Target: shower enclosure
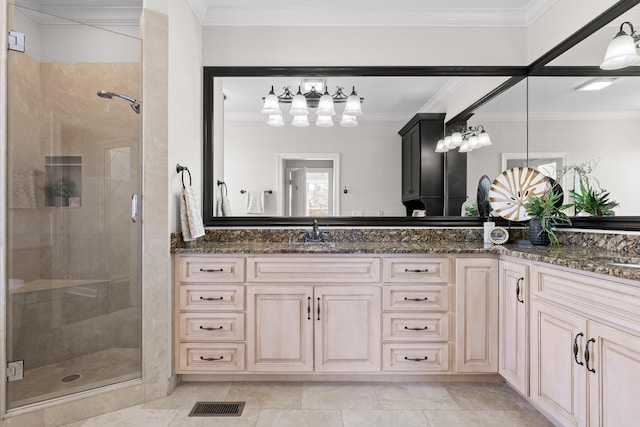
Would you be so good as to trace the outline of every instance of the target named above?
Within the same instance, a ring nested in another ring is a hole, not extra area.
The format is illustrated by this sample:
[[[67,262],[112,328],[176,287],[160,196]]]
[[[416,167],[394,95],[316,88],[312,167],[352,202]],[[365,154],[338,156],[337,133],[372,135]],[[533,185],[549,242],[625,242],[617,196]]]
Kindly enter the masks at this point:
[[[31,9],[35,3],[50,7],[57,2],[30,2],[17,0],[8,6],[7,16],[12,46],[8,54],[7,141],[7,215],[6,355],[9,378],[6,384],[6,408],[12,409],[58,397],[141,377],[141,227],[135,201],[141,186],[141,114],[141,44],[137,20],[115,22],[112,16],[100,17],[96,2],[91,2],[92,8],[66,7],[53,14]],[[65,12],[91,11],[91,16],[82,16],[90,25],[62,17]],[[129,11],[140,16],[142,0],[128,2]],[[102,91],[122,99],[96,96]]]

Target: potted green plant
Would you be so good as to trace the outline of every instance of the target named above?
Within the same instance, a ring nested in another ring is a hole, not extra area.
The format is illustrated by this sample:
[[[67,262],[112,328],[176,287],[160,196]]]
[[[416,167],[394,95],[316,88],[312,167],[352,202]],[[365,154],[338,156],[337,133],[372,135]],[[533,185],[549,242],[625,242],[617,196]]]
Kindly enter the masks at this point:
[[[68,206],[69,197],[75,196],[75,183],[67,176],[58,178],[52,178],[45,184],[44,189],[45,194],[50,201],[52,206]]]
[[[556,226],[563,224],[571,225],[571,221],[564,211],[570,206],[568,205],[562,205],[558,206],[563,194],[554,192],[553,187],[550,187],[545,193],[539,196],[534,195],[530,197],[523,203],[523,207],[528,214],[532,217],[529,224],[529,239],[533,245],[544,246],[551,244],[560,244],[554,230]]]
[[[569,191],[570,196],[573,200],[573,204],[567,205],[575,208],[576,215],[607,216],[615,216],[614,208],[620,205],[618,202],[610,199],[610,193],[601,187],[599,181],[591,174],[597,165],[598,161],[592,161],[584,163],[566,166],[562,171],[562,175],[572,172],[574,173],[574,179],[578,184],[578,190],[574,189]]]

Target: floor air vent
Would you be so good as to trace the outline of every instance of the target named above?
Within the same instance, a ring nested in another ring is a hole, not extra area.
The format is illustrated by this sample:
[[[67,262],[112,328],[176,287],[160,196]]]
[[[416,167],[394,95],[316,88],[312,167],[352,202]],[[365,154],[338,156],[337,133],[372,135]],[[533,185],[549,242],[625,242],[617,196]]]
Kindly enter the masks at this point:
[[[189,417],[202,416],[217,416],[221,417],[226,416],[241,416],[245,403],[246,402],[197,402],[189,414]]]

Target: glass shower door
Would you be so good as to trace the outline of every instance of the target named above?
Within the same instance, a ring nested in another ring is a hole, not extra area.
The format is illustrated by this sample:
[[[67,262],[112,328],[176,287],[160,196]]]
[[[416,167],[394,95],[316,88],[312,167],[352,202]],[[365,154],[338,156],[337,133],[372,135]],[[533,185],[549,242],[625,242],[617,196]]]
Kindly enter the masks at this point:
[[[133,198],[141,188],[141,117],[139,113],[141,93],[140,42],[136,25],[102,27],[81,24],[26,8],[19,0],[8,8],[9,29],[25,35],[25,51],[10,51],[8,55],[8,133],[7,268],[6,355],[11,376],[7,383],[7,408],[11,409],[74,393],[141,377],[141,224],[135,218]]]

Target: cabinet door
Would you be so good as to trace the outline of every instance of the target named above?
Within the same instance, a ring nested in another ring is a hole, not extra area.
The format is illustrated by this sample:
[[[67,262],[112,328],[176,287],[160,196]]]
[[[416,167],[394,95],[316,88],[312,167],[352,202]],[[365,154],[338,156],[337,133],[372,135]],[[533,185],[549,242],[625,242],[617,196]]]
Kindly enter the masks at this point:
[[[497,372],[498,368],[497,358],[498,354],[498,260],[492,259],[470,259],[461,258],[456,261],[456,334],[455,340],[456,348],[455,366],[458,372],[478,373]]]
[[[313,370],[313,331],[314,317],[312,312],[313,306],[313,295],[311,286],[281,286],[259,285],[257,286],[247,286],[247,370],[252,371],[308,372]]]
[[[499,373],[516,389],[526,396],[528,395],[528,326],[527,322],[528,316],[528,267],[522,264],[505,261],[500,261],[499,286]]]
[[[585,379],[584,348],[586,341],[586,320],[579,316],[537,301],[532,301],[530,306],[531,314],[531,331],[530,398],[533,403],[549,414],[563,425],[586,426],[586,406],[587,400]],[[574,354],[574,342],[577,350]]]
[[[314,288],[315,312],[315,371],[320,372],[380,372],[381,358],[381,303],[380,288],[376,286],[360,286],[346,285],[339,287],[321,286]]]
[[[640,418],[640,406],[638,402],[640,395],[640,338],[630,335],[595,322],[589,322],[588,331],[588,339],[593,341],[589,343],[590,362],[588,366],[596,372],[588,371],[590,404],[589,408],[590,426],[631,426],[638,425]]]
[[[419,197],[420,169],[421,169],[420,148],[420,130],[419,125],[415,125],[402,139],[402,200],[410,200]]]

